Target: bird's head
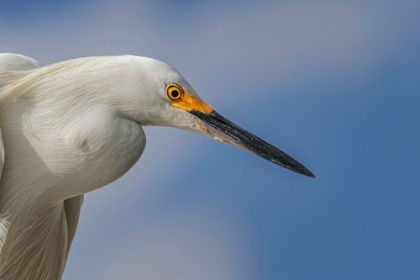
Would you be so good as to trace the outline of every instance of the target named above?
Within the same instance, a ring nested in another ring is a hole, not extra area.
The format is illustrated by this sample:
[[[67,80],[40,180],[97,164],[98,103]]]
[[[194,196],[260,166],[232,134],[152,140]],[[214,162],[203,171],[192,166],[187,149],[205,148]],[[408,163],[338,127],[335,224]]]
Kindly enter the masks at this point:
[[[225,118],[204,102],[183,76],[170,66],[157,60],[146,58],[137,58],[138,68],[134,71],[130,71],[130,77],[133,73],[137,74],[131,78],[133,87],[140,89],[142,97],[141,111],[138,117],[138,122],[143,125],[153,125],[173,127],[204,135],[213,139],[239,147],[255,154],[278,165],[307,176],[314,177],[312,173],[302,165],[291,157],[268,143]],[[134,101],[133,106],[137,107]]]

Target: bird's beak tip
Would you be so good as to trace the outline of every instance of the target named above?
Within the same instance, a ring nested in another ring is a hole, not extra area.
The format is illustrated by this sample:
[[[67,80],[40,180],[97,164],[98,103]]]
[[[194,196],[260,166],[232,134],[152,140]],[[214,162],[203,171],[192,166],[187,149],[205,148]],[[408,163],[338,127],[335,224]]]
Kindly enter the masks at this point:
[[[308,174],[303,174],[305,175],[312,178],[316,178],[316,177],[312,172],[308,171]]]
[[[295,161],[295,163],[293,166],[289,165],[276,161],[271,161],[274,163],[289,170],[300,174],[311,178],[316,178],[314,174],[301,164]]]

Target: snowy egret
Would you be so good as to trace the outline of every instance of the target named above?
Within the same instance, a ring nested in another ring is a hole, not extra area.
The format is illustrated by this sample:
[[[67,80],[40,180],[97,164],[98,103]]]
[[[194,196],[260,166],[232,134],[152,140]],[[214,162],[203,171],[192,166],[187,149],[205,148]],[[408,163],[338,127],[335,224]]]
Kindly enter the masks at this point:
[[[75,234],[84,193],[100,188],[119,178],[133,166],[142,154],[146,141],[142,126],[150,125],[174,127],[204,135],[242,148],[285,168],[312,177],[312,173],[295,160],[276,148],[224,118],[201,100],[189,83],[175,70],[167,64],[150,58],[131,56],[99,57],[80,58],[42,67],[37,61],[27,57],[11,54],[0,54],[0,126],[2,131],[1,154],[2,177],[0,183],[0,279],[15,280],[29,279],[34,280],[61,279],[71,243]]]

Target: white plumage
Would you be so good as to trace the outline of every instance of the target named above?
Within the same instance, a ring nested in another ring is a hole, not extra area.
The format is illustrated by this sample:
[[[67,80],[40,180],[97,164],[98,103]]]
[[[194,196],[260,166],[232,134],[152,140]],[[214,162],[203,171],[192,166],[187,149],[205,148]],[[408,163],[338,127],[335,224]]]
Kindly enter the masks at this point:
[[[2,155],[4,164],[0,185],[0,279],[15,280],[29,279],[34,280],[61,279],[71,243],[74,237],[83,199],[83,194],[106,185],[120,177],[136,163],[145,148],[146,140],[142,125],[171,126],[208,136],[246,149],[282,166],[309,176],[314,176],[308,170],[291,158],[267,143],[223,118],[202,101],[186,80],[176,71],[165,63],[148,58],[131,56],[81,58],[42,67],[40,63],[30,58],[13,54],[0,54],[0,126],[3,134],[4,148]]]

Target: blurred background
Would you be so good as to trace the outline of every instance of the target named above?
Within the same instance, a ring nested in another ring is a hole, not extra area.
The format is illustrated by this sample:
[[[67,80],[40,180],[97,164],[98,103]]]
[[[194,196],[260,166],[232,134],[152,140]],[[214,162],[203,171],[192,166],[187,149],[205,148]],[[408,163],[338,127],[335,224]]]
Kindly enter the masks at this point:
[[[223,115],[295,157],[318,177],[313,179],[293,173],[236,148],[195,135],[169,128],[146,127],[148,142],[143,156],[127,175],[110,185],[87,195],[78,229],[63,280],[160,279],[236,279],[240,280],[311,279],[420,279],[420,179],[420,137],[418,121],[420,117],[420,1],[399,1],[299,1],[163,1],[109,1],[0,1],[0,51],[24,54],[47,64],[84,56],[130,54],[152,57],[167,62],[183,74],[205,101]]]

